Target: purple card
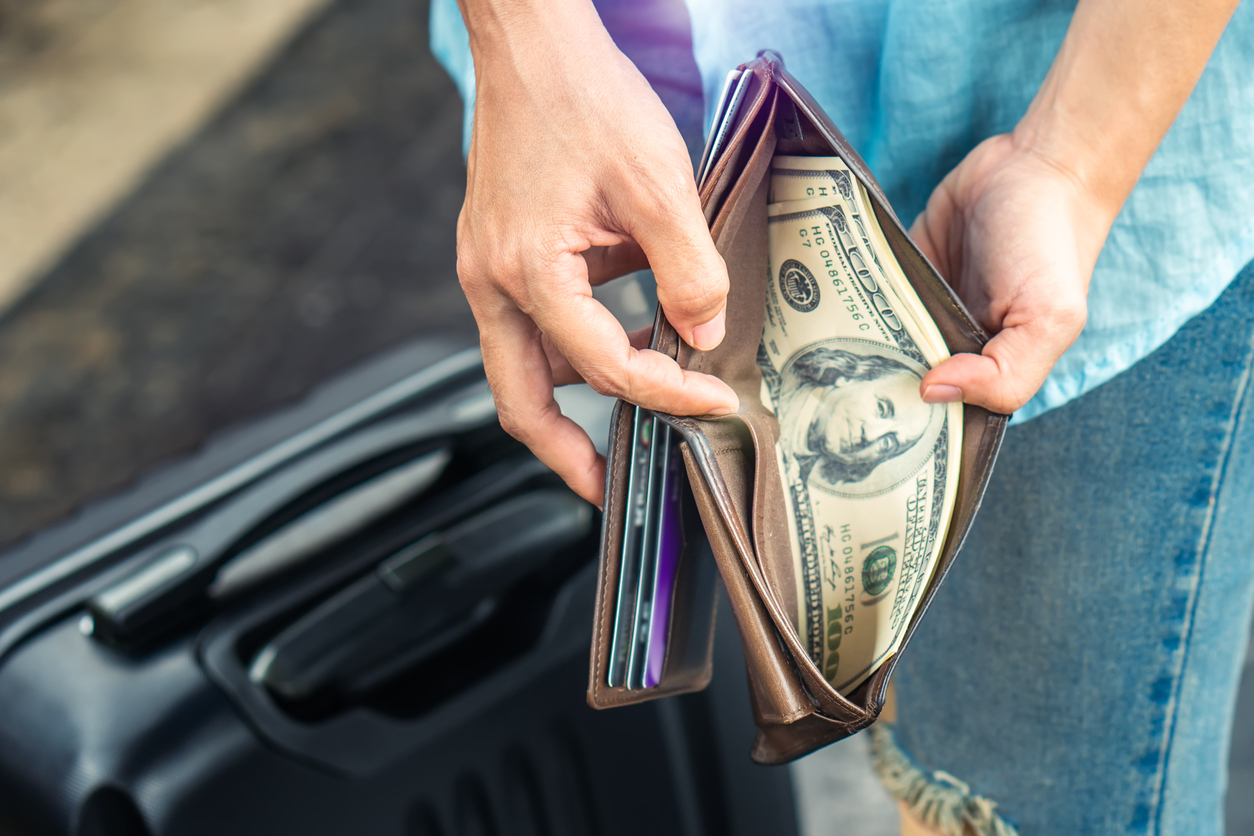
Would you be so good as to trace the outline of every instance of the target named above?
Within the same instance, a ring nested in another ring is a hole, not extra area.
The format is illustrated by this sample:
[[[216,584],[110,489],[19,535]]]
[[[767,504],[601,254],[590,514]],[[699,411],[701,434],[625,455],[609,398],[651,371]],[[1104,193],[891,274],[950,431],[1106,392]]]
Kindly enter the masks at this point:
[[[654,566],[652,609],[649,625],[649,634],[643,684],[645,688],[655,687],[660,683],[666,654],[672,598],[683,543],[681,523],[681,499],[683,464],[678,443],[671,430],[667,430],[668,442],[663,448],[666,454],[661,500],[658,504],[656,555]]]

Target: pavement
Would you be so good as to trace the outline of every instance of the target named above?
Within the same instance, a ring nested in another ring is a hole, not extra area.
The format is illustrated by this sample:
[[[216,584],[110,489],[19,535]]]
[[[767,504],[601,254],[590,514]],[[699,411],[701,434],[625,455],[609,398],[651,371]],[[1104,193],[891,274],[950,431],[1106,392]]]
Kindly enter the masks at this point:
[[[428,52],[425,4],[403,0],[345,0],[311,19],[274,60],[184,143],[166,150],[139,183],[64,251],[0,320],[0,544],[63,517],[82,502],[117,490],[162,461],[194,449],[212,434],[297,398],[318,381],[380,350],[426,332],[474,328],[456,280],[454,236],[466,176],[460,154],[460,104],[453,86]]]
[[[72,512],[76,506],[124,487],[139,474],[195,448],[221,430],[292,401],[328,375],[415,335],[475,327],[455,278],[455,226],[466,177],[460,153],[461,104],[452,85],[427,51],[426,8],[413,0],[340,0],[313,11],[281,46],[256,51],[259,71],[227,96],[150,165],[132,170],[134,181],[31,275],[18,279],[28,289],[0,317],[0,543],[11,542]],[[805,836],[886,836],[896,832],[896,809],[870,773],[864,738],[854,737],[803,760],[793,767]],[[1233,740],[1228,834],[1254,834],[1254,668],[1246,667]],[[644,280],[604,291],[613,307],[643,323],[649,317],[640,295]],[[5,64],[4,17],[0,14],[0,68]],[[123,0],[96,0],[91,9]]]
[[[237,91],[326,0],[55,0],[0,0],[0,205],[0,307],[15,297],[43,272],[70,241],[107,213],[157,156],[188,135]]]

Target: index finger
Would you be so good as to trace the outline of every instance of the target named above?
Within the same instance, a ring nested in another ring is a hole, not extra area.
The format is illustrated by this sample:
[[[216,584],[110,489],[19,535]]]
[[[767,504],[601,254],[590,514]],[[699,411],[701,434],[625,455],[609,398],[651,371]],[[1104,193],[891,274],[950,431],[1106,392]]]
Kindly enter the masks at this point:
[[[634,348],[622,326],[607,309],[594,299],[587,283],[578,281],[581,258],[574,254],[564,267],[575,274],[573,280],[534,284],[542,289],[536,296],[534,308],[527,312],[580,376],[597,391],[653,410],[679,415],[725,414],[738,411],[738,397],[727,384],[715,377],[682,369],[673,359],[659,352]]]
[[[536,326],[520,311],[511,311],[498,316],[492,327],[481,329],[481,345],[485,371],[496,402],[499,420],[506,431],[527,446],[537,458],[553,470],[580,496],[599,506],[603,500],[605,464],[586,432],[572,420],[564,415],[553,397],[553,379],[549,360],[543,349]]]
[[[656,351],[634,348],[617,321],[601,304],[589,296],[571,299],[571,318],[546,316],[540,318],[540,326],[576,372],[597,391],[652,410],[678,415],[717,415],[734,413],[739,409],[738,397],[727,384],[715,377],[682,369],[671,357]]]

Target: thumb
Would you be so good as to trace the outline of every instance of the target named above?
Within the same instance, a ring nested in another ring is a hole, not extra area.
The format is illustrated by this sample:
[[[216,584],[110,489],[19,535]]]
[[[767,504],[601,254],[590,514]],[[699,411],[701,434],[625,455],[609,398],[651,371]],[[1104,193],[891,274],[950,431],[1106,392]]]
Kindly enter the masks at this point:
[[[924,402],[934,403],[962,401],[984,407],[994,412],[1008,414],[1024,406],[1043,384],[1050,371],[1067,346],[1036,338],[1027,327],[1004,329],[985,345],[981,354],[962,353],[954,355],[937,366],[925,375],[919,388]]]
[[[702,211],[694,184],[690,184],[681,200],[670,201],[630,232],[645,252],[656,279],[658,298],[667,318],[683,340],[699,350],[711,350],[724,338],[726,301],[729,285],[726,265],[716,249]]]

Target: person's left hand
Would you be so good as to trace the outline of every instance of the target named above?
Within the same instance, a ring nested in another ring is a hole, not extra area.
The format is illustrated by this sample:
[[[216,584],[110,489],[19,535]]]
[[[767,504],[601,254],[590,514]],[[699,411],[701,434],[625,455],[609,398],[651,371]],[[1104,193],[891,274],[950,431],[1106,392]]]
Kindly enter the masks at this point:
[[[911,229],[912,237],[962,299],[978,322],[994,336],[980,354],[956,354],[930,371],[922,380],[920,392],[927,402],[963,401],[1008,414],[1026,404],[1042,385],[1055,363],[1079,335],[1086,321],[1086,298],[1091,273],[1116,211],[1094,196],[1079,177],[1009,133],[981,142],[938,186]]]

